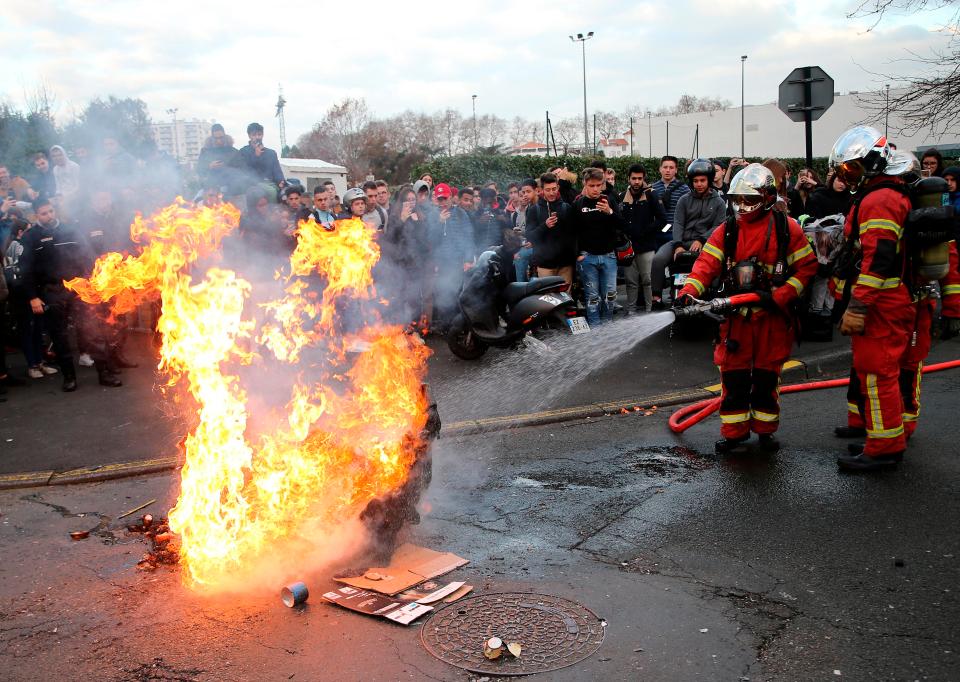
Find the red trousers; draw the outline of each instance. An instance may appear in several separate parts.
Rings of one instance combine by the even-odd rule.
[[[904,425],[905,402],[901,390],[901,367],[912,367],[915,375],[929,348],[929,317],[927,325],[927,344],[922,356],[912,364],[918,355],[917,346],[912,346],[914,326],[917,320],[917,305],[879,306],[871,306],[867,316],[865,333],[852,337],[853,365],[848,393],[848,425],[856,427],[866,427],[867,435],[864,452],[868,456],[885,455],[904,451],[906,447],[906,431]],[[916,379],[916,392],[919,393],[919,379]]]
[[[720,367],[722,387],[720,414],[721,418],[721,435],[725,438],[744,438],[752,431],[759,434],[772,433],[778,429],[780,413],[779,396],[780,372],[792,348],[794,335],[785,315],[766,311],[754,311],[748,316],[736,314],[721,325],[721,338],[715,349],[714,361]]]

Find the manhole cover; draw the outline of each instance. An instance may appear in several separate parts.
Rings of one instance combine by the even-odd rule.
[[[604,637],[604,628],[600,619],[587,608],[573,601],[553,596],[523,593],[499,593],[466,598],[435,613],[424,623],[421,632],[422,643],[430,653],[441,660],[469,671],[502,676],[523,675],[552,671],[572,665],[590,656],[600,647]],[[518,642],[523,647],[520,659],[514,658],[505,652],[499,660],[488,660],[483,653],[483,643],[492,636],[500,637],[505,643]]]

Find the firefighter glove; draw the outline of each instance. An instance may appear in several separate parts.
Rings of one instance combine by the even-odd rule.
[[[846,336],[859,335],[864,333],[866,317],[865,313],[856,312],[848,308],[844,313],[841,321],[840,328],[841,334]]]

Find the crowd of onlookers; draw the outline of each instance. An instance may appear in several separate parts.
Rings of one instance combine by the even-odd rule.
[[[276,152],[263,145],[263,127],[253,122],[247,129],[248,144],[238,149],[221,124],[214,125],[195,165],[200,189],[192,198],[200,206],[232,201],[242,212],[233,255],[286,256],[295,245],[295,232],[305,219],[332,231],[338,219],[357,217],[376,231],[382,256],[375,273],[379,295],[388,301],[387,318],[425,333],[443,333],[457,312],[462,275],[485,249],[504,243],[505,232],[520,238],[509,280],[552,275],[563,277],[577,290],[589,324],[603,324],[615,315],[657,310],[665,305],[666,268],[683,252],[699,253],[711,231],[726,218],[725,191],[745,160],[694,160],[689,166],[674,156],[663,156],[654,178],[642,164],[631,165],[619,186],[616,171],[597,159],[578,175],[545,159],[543,174],[500,187],[496,182],[456,186],[428,174],[393,189],[384,180],[370,180],[339,195],[332,180],[307,191],[298,181],[285,178]],[[183,191],[174,165],[137,160],[108,135],[96,150],[75,148],[71,154],[60,144],[32,156],[32,173],[15,176],[0,162],[0,232],[4,269],[0,307],[0,385],[24,383],[7,371],[6,349],[18,349],[25,357],[27,379],[63,373],[65,391],[76,388],[73,349],[78,349],[78,364],[96,367],[102,385],[119,386],[118,370],[133,364],[123,356],[123,325],[106,325],[104,310],[80,308],[62,285],[62,279],[88,274],[95,257],[103,252],[133,250],[128,228],[136,211],[147,212],[166,204]],[[822,182],[814,168],[801,168],[794,177],[782,162],[765,160],[779,182],[782,210],[811,222],[846,212],[852,198],[842,180],[829,174]],[[959,168],[946,166],[936,149],[922,155],[923,170],[947,178],[954,203],[960,210]],[[618,280],[625,284],[626,300],[618,300]]]

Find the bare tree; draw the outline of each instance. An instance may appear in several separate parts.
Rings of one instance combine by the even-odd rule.
[[[903,61],[915,65],[916,74],[905,78],[879,73],[873,74],[898,85],[897,90],[888,96],[886,90],[862,95],[861,102],[874,116],[883,116],[894,110],[902,124],[897,126],[898,132],[916,132],[929,126],[935,134],[956,128],[960,123],[960,0],[864,0],[847,17],[873,19],[870,30],[876,28],[888,14],[896,12],[913,13],[938,10],[950,7],[954,8],[951,20],[938,30],[949,38],[945,47],[932,49],[925,56],[909,50]]]
[[[597,111],[595,115],[597,132],[601,139],[609,139],[617,137],[623,132],[624,125],[621,117],[617,114],[611,112]]]
[[[529,124],[526,120],[519,116],[515,116],[510,123],[509,132],[510,143],[513,145],[518,145],[529,141],[528,136]]]
[[[575,117],[569,117],[562,120],[553,126],[554,138],[561,154],[567,154],[572,146],[582,143],[582,119]]]
[[[478,145],[483,148],[496,148],[505,144],[507,138],[508,124],[504,119],[492,114],[485,114],[477,119],[477,133]]]
[[[621,114],[621,120],[628,122],[631,117],[636,120],[645,117],[647,108],[637,104],[631,104],[626,106]]]
[[[45,81],[42,81],[32,89],[24,91],[24,98],[27,108],[28,114],[42,117],[48,120],[52,121],[56,112],[56,96],[53,90]]]
[[[355,180],[367,174],[367,160],[363,158],[361,153],[366,145],[363,135],[370,123],[370,115],[365,100],[347,98],[332,106],[310,132],[302,136],[297,142],[297,146],[301,153],[308,157],[320,158],[340,164],[347,168],[349,176]]]

